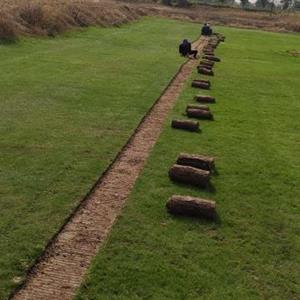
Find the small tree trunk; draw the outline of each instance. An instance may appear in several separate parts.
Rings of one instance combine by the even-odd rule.
[[[174,128],[178,129],[182,129],[195,132],[200,130],[199,126],[199,122],[195,121],[187,120],[172,120],[171,127]]]
[[[204,188],[208,187],[210,179],[210,172],[208,171],[192,167],[175,164],[170,168],[169,172],[169,176],[171,180],[182,183],[190,184],[199,187]]]
[[[215,167],[214,163],[214,159],[215,158],[206,156],[198,155],[194,155],[183,153],[182,153],[178,156],[176,164],[190,166],[196,168],[203,169],[211,172],[213,171]]]
[[[204,119],[208,120],[212,120],[213,118],[213,116],[211,112],[206,110],[191,108],[193,109],[187,109],[187,111],[186,112],[188,117],[193,118]]]
[[[207,200],[199,198],[189,196],[173,195],[167,202],[166,207],[169,213],[177,215],[185,215],[189,216],[202,217],[210,219],[214,219],[216,216],[216,205],[215,201]]]
[[[214,103],[216,102],[214,97],[210,96],[202,95],[196,95],[194,99],[199,102],[202,103]]]

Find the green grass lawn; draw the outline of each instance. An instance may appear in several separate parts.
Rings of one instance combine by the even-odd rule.
[[[148,161],[142,175],[138,180],[133,193],[105,245],[94,260],[84,284],[78,294],[77,300],[98,299],[173,299],[229,299],[300,299],[300,150],[300,84],[300,58],[290,57],[286,51],[300,48],[300,36],[223,28],[218,29],[227,36],[227,42],[216,51],[222,60],[215,69],[211,94],[216,96],[218,103],[211,105],[216,121],[202,121],[202,134],[184,132],[170,128],[171,117],[180,117],[187,103],[191,103],[196,90],[187,86],[165,124],[165,128]],[[218,173],[212,180],[215,190],[210,192],[187,186],[172,183],[168,178],[167,171],[181,151],[215,156]],[[219,218],[217,222],[170,216],[165,209],[166,200],[173,194],[186,194],[216,200]],[[194,78],[200,77],[195,73]]]
[[[58,229],[70,212],[91,187],[125,143],[143,116],[156,99],[184,60],[177,55],[177,42],[186,36],[193,40],[198,36],[199,26],[192,24],[166,20],[148,18],[136,23],[116,28],[102,29],[93,28],[80,32],[75,32],[53,39],[25,39],[15,45],[0,45],[0,234],[0,299],[4,299],[24,274],[25,270],[41,252],[49,239]]]

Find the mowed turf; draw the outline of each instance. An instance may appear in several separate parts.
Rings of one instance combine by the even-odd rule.
[[[15,45],[0,45],[0,197],[0,299],[5,299],[11,289],[21,281],[25,271],[42,251],[47,242],[58,229],[70,212],[88,191],[128,139],[146,112],[154,102],[184,60],[177,54],[177,44],[183,37],[198,38],[199,26],[175,21],[149,18],[120,28],[99,29],[94,28],[52,39],[25,39]]]
[[[217,28],[228,37],[216,52],[223,61],[216,66],[210,94],[216,96],[218,102],[211,106],[216,121],[201,121],[202,133],[191,133],[169,128],[172,117],[181,118],[187,104],[192,102],[197,90],[190,87],[190,81],[166,122],[165,128],[148,161],[123,212],[105,245],[93,262],[88,275],[77,296],[76,300],[99,299],[243,299],[300,299],[300,185],[300,100],[300,58],[288,56],[287,50],[299,49],[300,36],[223,28]],[[168,178],[168,170],[180,152],[211,155],[215,157],[218,174],[212,178],[214,191],[205,191],[184,185],[174,184]],[[216,200],[219,217],[216,223],[184,217],[173,217],[166,212],[165,203],[172,194],[192,195]],[[195,71],[193,78],[201,78]]]

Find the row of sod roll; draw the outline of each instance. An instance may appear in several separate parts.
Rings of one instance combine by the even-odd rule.
[[[191,185],[199,188],[208,190],[212,189],[210,182],[211,177],[216,173],[215,166],[215,161],[214,157],[196,154],[180,153],[174,165],[169,168],[169,178],[173,181],[178,183]],[[197,217],[201,217],[209,219],[215,219],[217,215],[216,210],[216,202],[212,200],[188,196],[190,195],[174,195],[169,198],[166,205],[167,209],[171,214],[178,215],[184,215]],[[199,120],[205,120],[212,121],[214,117],[209,104],[217,103],[214,97],[210,95],[205,95],[199,94],[194,96],[194,103],[188,104],[184,114],[188,118],[184,119],[173,119],[171,123],[171,128],[197,132],[201,132]],[[222,60],[215,55],[215,50],[221,42],[225,42],[225,38],[222,34],[215,33],[207,39],[202,52],[202,57],[197,68],[198,74],[206,77],[215,75],[214,70],[214,65]],[[206,78],[198,78],[193,80],[191,85],[193,88],[207,91],[211,90],[211,82]]]

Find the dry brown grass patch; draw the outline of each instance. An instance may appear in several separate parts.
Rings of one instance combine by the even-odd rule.
[[[15,40],[18,35],[24,35],[33,34],[53,36],[73,27],[85,27],[93,25],[108,26],[117,26],[135,19],[144,14],[137,8],[128,6],[124,3],[117,3],[113,1],[101,1],[97,2],[91,1],[77,1],[65,0],[61,1],[41,0],[30,0],[26,2],[18,0],[10,1],[0,0],[3,9],[0,16],[0,39],[5,40]]]
[[[190,9],[185,9],[173,8],[155,4],[144,3],[128,3],[127,1],[101,0],[83,0],[79,1],[65,0],[27,0],[26,2],[22,0],[0,0],[1,9],[0,18],[0,40],[11,41],[16,40],[19,35],[34,34],[54,36],[64,31],[74,27],[84,27],[93,25],[108,26],[117,26],[136,19],[143,15],[157,16],[201,23],[205,21],[212,23],[214,25],[223,25],[244,28],[255,28],[272,31],[287,32],[300,32],[300,14],[284,15],[271,15],[266,12],[254,12],[233,8],[218,8],[210,6],[201,6]]]
[[[5,42],[12,42],[16,41],[17,38],[16,25],[14,21],[10,16],[3,12],[1,12],[0,15],[0,38]]]

